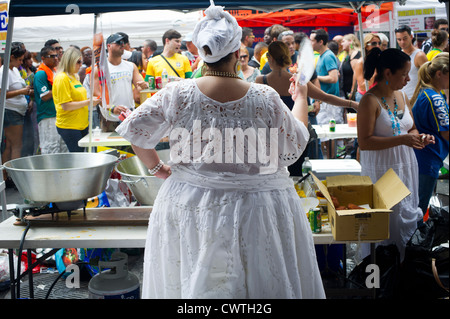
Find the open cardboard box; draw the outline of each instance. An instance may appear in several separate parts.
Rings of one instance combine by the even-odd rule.
[[[372,241],[389,239],[389,216],[392,211],[391,208],[411,193],[391,168],[374,184],[372,182],[369,176],[345,175],[326,177],[326,186],[313,174],[311,174],[316,184],[327,200],[327,205],[329,218],[334,239],[338,241]],[[361,205],[368,204],[372,209],[337,210],[333,204],[331,196],[337,197],[340,205],[346,206],[350,203]]]

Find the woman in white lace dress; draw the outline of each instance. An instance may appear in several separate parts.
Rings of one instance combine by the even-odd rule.
[[[359,104],[357,125],[359,145],[361,150],[361,175],[371,177],[373,184],[391,168],[392,168],[410,191],[411,195],[402,200],[399,204],[395,205],[390,216],[390,237],[381,244],[396,244],[403,260],[404,250],[407,242],[417,227],[417,223],[422,217],[422,212],[418,205],[418,165],[413,149],[421,149],[430,143],[434,143],[433,136],[426,134],[420,134],[416,128],[408,100],[400,90],[404,87],[409,80],[408,74],[411,64],[409,56],[398,49],[389,49],[382,51],[378,48],[373,48],[367,57],[364,66],[364,75],[366,79],[370,79],[376,70],[376,85],[365,94]],[[365,248],[362,257],[368,252]]]
[[[312,235],[307,219],[286,168],[300,156],[308,142],[306,88],[298,86],[295,91],[299,96],[292,112],[282,102],[278,94],[270,87],[241,80],[236,74],[236,65],[239,60],[241,29],[234,18],[221,8],[212,5],[205,11],[206,17],[199,22],[194,31],[193,41],[207,67],[202,78],[171,83],[139,107],[117,128],[117,132],[131,142],[136,153],[155,176],[166,179],[159,192],[150,217],[144,259],[143,298],[325,298],[324,291],[316,259]],[[171,148],[170,166],[160,162],[154,147],[163,136],[169,136]]]

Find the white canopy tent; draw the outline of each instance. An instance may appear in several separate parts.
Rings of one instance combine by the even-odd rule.
[[[175,29],[184,35],[192,31],[202,15],[202,11],[196,11],[185,13],[179,11],[165,10],[145,10],[143,11],[131,11],[104,13],[98,16],[97,31],[102,32],[106,39],[110,34],[117,32],[123,32],[128,34],[131,46],[136,47],[141,46],[146,39],[152,39],[160,46],[162,46],[162,34],[169,29]],[[28,17],[17,17],[14,22],[14,31],[12,41],[19,41],[25,43],[27,50],[34,52],[39,52],[44,45],[45,41],[52,39],[58,40],[61,45],[66,49],[70,45],[74,44],[80,47],[87,46],[92,46],[92,32],[94,18],[94,14],[67,14],[63,15]]]

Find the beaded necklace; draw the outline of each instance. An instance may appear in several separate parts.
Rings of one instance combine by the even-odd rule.
[[[400,135],[401,132],[400,127],[400,121],[397,114],[398,106],[395,96],[394,99],[394,113],[391,112],[385,98],[381,96],[381,100],[389,115],[391,120],[392,128],[393,132],[393,136]],[[397,135],[396,132],[396,128],[397,130]]]
[[[237,74],[229,72],[213,71],[208,71],[204,73],[204,76],[210,76],[227,77],[241,79]]]

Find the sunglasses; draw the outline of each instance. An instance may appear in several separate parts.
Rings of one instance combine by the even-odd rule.
[[[374,41],[374,42],[367,43],[371,46],[380,46],[381,44],[381,42]]]
[[[55,50],[61,50],[64,48],[60,46],[57,47],[54,47]]]
[[[410,35],[412,32],[411,28],[410,28],[407,26],[402,26],[400,27],[399,27],[394,30],[396,34],[397,33],[408,32]]]
[[[48,55],[44,57],[48,58],[58,58],[58,54],[54,54],[52,55]]]
[[[439,28],[439,30],[446,31],[448,32],[449,30],[448,26],[447,28]]]
[[[291,30],[287,30],[289,31],[284,31],[280,34],[280,38],[284,37],[282,36],[292,35],[295,33]]]
[[[240,59],[243,59],[248,58],[248,55],[242,55],[241,54]]]
[[[118,40],[120,41],[111,42],[115,44],[116,44],[120,46],[124,45],[126,43],[122,40]]]

